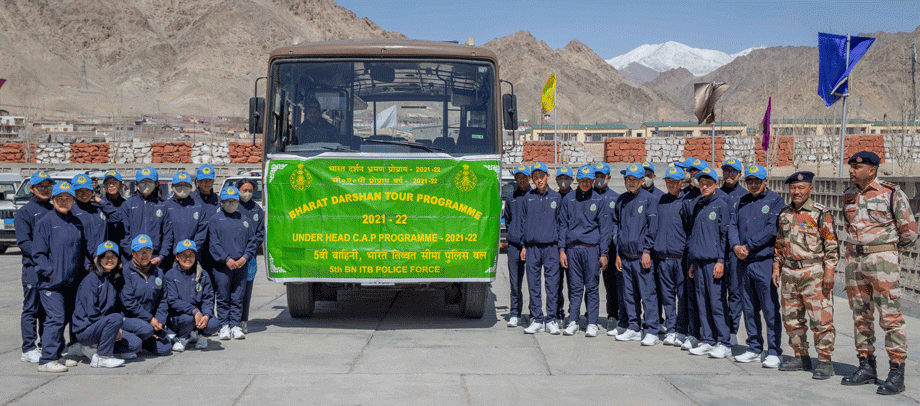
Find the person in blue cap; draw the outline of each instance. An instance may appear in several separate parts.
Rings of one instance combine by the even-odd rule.
[[[529,291],[529,308],[531,316],[531,323],[523,332],[530,334],[546,331],[554,335],[561,333],[557,320],[558,316],[554,311],[557,307],[556,288],[559,283],[559,265],[557,210],[561,202],[561,197],[558,192],[548,189],[548,170],[544,162],[536,162],[531,169],[531,178],[535,187],[525,195],[522,210],[522,220],[524,248],[520,258],[526,261],[526,272]],[[541,282],[545,278],[546,293],[546,314],[543,308]]]
[[[84,259],[89,256],[82,224],[71,212],[75,197],[72,186],[67,182],[60,182],[53,188],[51,201],[54,209],[41,218],[36,224],[32,248],[35,267],[38,278],[39,296],[46,315],[41,338],[42,350],[38,368],[39,372],[67,372],[67,366],[58,362],[64,350],[64,326],[70,322],[75,298],[75,281],[80,280],[85,272]]]
[[[232,186],[227,186],[221,192],[221,211],[210,218],[208,224],[209,248],[215,261],[214,276],[217,296],[218,316],[222,327],[219,333],[219,339],[224,340],[246,338],[241,326],[243,295],[243,289],[248,269],[246,264],[256,256],[258,234],[256,230],[257,224],[247,215],[239,211],[239,190]]]
[[[175,173],[172,179],[173,196],[164,203],[167,215],[172,224],[172,241],[178,241],[189,239],[196,242],[196,246],[204,246],[207,235],[207,211],[206,206],[191,196],[193,179],[188,172],[182,171]],[[160,268],[167,270],[171,269],[174,261],[174,255],[169,252]]]
[[[626,327],[626,310],[623,298],[622,274],[616,271],[612,265],[600,272],[604,284],[607,316],[607,334],[611,336],[611,332],[618,332]],[[609,188],[609,182],[611,178],[609,165],[603,161],[593,165],[594,177],[594,190],[605,202],[604,206],[608,208],[607,212],[612,211],[612,207],[619,197],[618,193]],[[608,252],[616,252],[615,230],[612,235],[611,244],[608,248]],[[620,329],[615,329],[613,325],[617,325]]]
[[[574,179],[574,172],[569,166],[563,166],[556,170],[556,179],[557,191],[560,195],[560,202],[566,195],[572,191],[572,183]],[[557,319],[561,324],[565,319],[565,293],[564,288],[567,284],[566,280],[568,269],[560,265],[559,276],[559,282],[557,286],[557,305],[556,314]]]
[[[123,365],[125,360],[114,357],[115,353],[135,353],[142,347],[140,338],[122,329],[124,318],[121,312],[113,275],[119,264],[119,249],[117,244],[112,241],[105,241],[96,248],[93,264],[93,270],[81,282],[77,291],[73,321],[73,327],[78,340],[83,346],[83,354],[91,359],[90,366],[94,368],[115,368]],[[93,345],[97,346],[94,350]]]
[[[585,299],[587,316],[586,337],[596,337],[598,330],[597,324],[599,309],[599,273],[608,267],[608,251],[612,234],[612,228],[607,201],[600,196],[593,188],[594,173],[590,165],[581,166],[576,174],[578,188],[563,199],[561,212],[557,215],[559,235],[560,264],[564,267],[569,268],[568,285],[570,308],[570,319],[562,334],[574,335],[579,327],[578,322],[583,295]]]
[[[214,315],[214,294],[210,278],[197,263],[198,247],[193,241],[187,239],[177,243],[175,250],[176,264],[165,274],[166,286],[166,298],[169,308],[169,313],[167,325],[176,333],[176,341],[173,345],[172,351],[183,352],[189,344],[194,343],[198,349],[207,348],[208,342],[207,337],[217,332],[220,326]]]
[[[240,203],[239,210],[250,217],[256,225],[257,235],[256,245],[261,246],[264,239],[264,209],[252,199],[254,193],[257,193],[255,180],[249,178],[239,179],[236,186],[240,193]],[[248,334],[248,327],[249,311],[255,279],[258,269],[257,262],[254,257],[253,260],[247,262],[247,278],[245,283],[241,325],[243,332]]]
[[[137,193],[129,198],[120,208],[121,215],[124,220],[126,234],[121,243],[121,247],[130,261],[132,241],[139,235],[144,234],[150,237],[153,250],[152,264],[157,267],[168,255],[173,239],[173,223],[168,217],[166,207],[159,197],[158,191],[158,172],[153,168],[148,166],[140,169],[136,172]]]
[[[641,164],[632,164],[622,172],[627,191],[619,196],[612,211],[612,225],[617,248],[615,265],[617,271],[623,275],[623,294],[627,316],[627,330],[615,337],[619,341],[642,341],[643,346],[652,346],[658,344],[659,321],[657,295],[651,257],[651,252],[658,226],[657,202],[651,193],[642,188],[646,176]],[[641,332],[643,324],[648,327],[644,339]],[[640,317],[643,307],[645,317],[644,324]]]
[[[743,306],[738,259],[730,247],[726,247],[727,251],[726,262],[726,274],[729,282],[729,286],[727,291],[729,308],[727,314],[730,332],[730,343],[733,347],[737,342],[737,334],[742,314]],[[749,191],[739,184],[743,170],[742,162],[734,158],[729,158],[724,161],[721,167],[723,184],[720,190],[728,195],[733,217],[736,213],[741,198]]]
[[[105,208],[99,203],[101,198],[94,196],[92,182],[89,176],[80,174],[73,177],[72,182],[73,189],[76,197],[76,202],[72,209],[73,214],[79,219],[83,226],[88,247],[98,247],[102,242],[107,240],[108,224],[107,219],[118,210],[113,207]],[[85,269],[92,271],[92,257],[87,257],[85,263]]]
[[[192,194],[193,198],[197,200],[200,203],[209,205],[213,207],[213,209],[209,215],[217,212],[219,208],[220,203],[218,194],[213,191],[213,186],[216,174],[213,166],[209,164],[204,164],[197,169],[196,176],[196,183],[197,189]]]
[[[743,354],[734,358],[736,362],[746,363],[761,359],[764,348],[764,339],[761,326],[761,315],[766,323],[768,351],[761,364],[768,368],[777,368],[780,364],[782,353],[781,343],[782,329],[778,292],[771,279],[777,230],[777,218],[786,204],[782,197],[766,187],[766,169],[759,165],[750,165],[744,173],[746,183],[749,193],[741,198],[733,223],[729,230],[729,244],[739,260],[739,273],[741,277],[741,285],[748,350]]]
[[[651,161],[646,161],[641,164],[644,170],[644,176],[642,188],[648,192],[651,193],[654,198],[659,199],[663,196],[664,192],[660,189],[656,187],[654,183],[657,177],[655,170],[655,166]]]
[[[169,355],[172,344],[166,333],[165,326],[168,313],[168,305],[165,299],[164,273],[151,263],[153,253],[151,237],[142,234],[135,237],[132,243],[132,260],[124,265],[122,273],[124,278],[124,283],[120,290],[119,295],[124,308],[124,317],[123,330],[133,333],[143,341],[143,348],[157,355]],[[129,359],[134,358],[134,353],[119,354],[122,358]]]
[[[106,239],[120,243],[126,235],[124,221],[120,209],[126,200],[122,195],[123,185],[122,177],[120,173],[114,170],[109,170],[103,177],[103,195],[98,203],[102,206],[105,213],[109,213],[106,220],[107,224]],[[127,259],[128,253],[123,251],[120,254],[123,261]],[[121,271],[116,269],[116,273]]]
[[[688,195],[687,197],[691,199],[695,198],[699,195],[698,180],[695,176],[702,170],[709,167],[708,163],[702,160],[692,157],[688,157],[685,161],[676,163],[675,166],[682,168],[685,173],[685,180],[686,186],[684,189],[684,193]]]
[[[24,294],[21,318],[22,354],[20,358],[22,362],[38,363],[41,355],[41,349],[37,347],[36,342],[44,324],[45,315],[39,297],[38,278],[33,257],[33,244],[35,228],[37,221],[54,209],[50,200],[52,194],[53,182],[48,174],[43,171],[37,171],[29,178],[29,185],[32,196],[28,203],[19,208],[14,216],[14,224],[16,240],[22,255],[22,285]]]
[[[700,324],[700,344],[689,350],[692,355],[708,355],[713,358],[724,358],[731,354],[729,333],[724,313],[727,306],[725,292],[727,283],[724,277],[725,247],[732,218],[726,198],[717,196],[718,184],[718,174],[712,169],[707,167],[696,175],[699,182],[700,196],[696,201],[689,215],[691,232],[688,237],[688,251],[691,264],[687,275],[694,280]]]
[[[680,167],[672,166],[665,171],[665,184],[667,192],[658,199],[658,227],[655,235],[652,256],[655,272],[658,277],[658,289],[665,321],[661,330],[666,333],[663,344],[680,346],[687,337],[689,318],[687,312],[690,307],[684,305],[689,299],[686,295],[683,261],[687,242],[687,235],[683,219],[681,187],[685,177],[684,172]]]
[[[510,298],[508,327],[516,327],[520,325],[523,302],[522,284],[525,273],[525,261],[521,261],[521,252],[523,248],[523,228],[520,224],[524,221],[522,213],[525,196],[530,189],[530,178],[531,170],[527,165],[521,164],[514,169],[514,175],[516,187],[511,193],[503,195],[504,205],[502,214],[507,230],[507,241],[508,245],[507,252],[510,286]]]

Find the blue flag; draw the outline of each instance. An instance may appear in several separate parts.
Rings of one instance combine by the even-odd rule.
[[[876,38],[868,37],[850,36],[850,43],[849,61],[847,65],[847,36],[823,33],[819,33],[819,82],[818,93],[825,101],[827,107],[831,106],[841,97],[848,95],[848,77],[855,64],[862,58]]]

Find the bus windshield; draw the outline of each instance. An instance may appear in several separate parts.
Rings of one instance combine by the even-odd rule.
[[[495,67],[487,62],[445,60],[363,59],[330,61],[309,59],[287,59],[274,62],[271,67],[268,102],[268,115],[265,126],[266,150],[268,154],[284,153],[308,157],[330,151],[413,154],[418,153],[446,153],[454,156],[492,154],[498,154],[500,147],[495,128]]]

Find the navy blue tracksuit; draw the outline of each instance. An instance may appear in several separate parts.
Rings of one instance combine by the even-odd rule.
[[[524,244],[526,249],[526,268],[529,291],[530,303],[529,309],[533,320],[538,323],[551,322],[558,319],[559,315],[555,313],[557,306],[556,288],[559,284],[559,256],[557,223],[556,218],[561,202],[561,194],[549,189],[541,193],[538,189],[532,189],[525,195],[522,210],[522,220]],[[547,299],[547,313],[544,318],[542,300],[541,277],[545,271],[545,284]]]
[[[34,196],[28,203],[18,209],[14,217],[14,223],[17,245],[20,249],[22,254],[22,284],[24,296],[21,317],[22,352],[27,352],[35,349],[38,336],[36,332],[36,324],[37,322],[39,335],[43,329],[45,314],[39,298],[39,280],[35,268],[35,262],[33,258],[33,241],[36,224],[39,219],[54,209],[50,201],[38,201]]]
[[[725,292],[727,287],[726,278],[714,278],[713,270],[716,263],[724,263],[725,249],[731,217],[729,206],[724,194],[720,196],[717,189],[716,194],[708,198],[700,196],[696,201],[690,214],[692,220],[691,231],[688,240],[688,250],[689,258],[694,268],[694,279],[700,323],[700,341],[706,344],[713,345],[719,343],[729,346],[730,335],[724,313],[727,306]]]
[[[196,190],[189,194],[196,203],[204,209],[203,213],[205,217],[204,219],[205,223],[216,214],[221,211],[219,194],[212,191],[210,194],[202,195],[200,190]],[[208,237],[206,236],[204,245],[198,246],[199,251],[199,265],[203,267],[212,277],[213,282],[213,270],[215,266],[215,261],[208,248]]]
[[[781,356],[782,323],[777,289],[772,283],[772,268],[777,228],[777,219],[780,212],[786,205],[782,197],[769,189],[756,196],[750,193],[741,198],[736,216],[729,230],[729,242],[731,246],[744,245],[750,253],[744,260],[739,260],[746,332],[748,333],[747,344],[751,352],[759,353],[763,352],[764,340],[761,331],[761,311],[766,324],[768,349],[768,355]]]
[[[217,332],[220,326],[214,315],[214,294],[210,278],[206,272],[202,271],[200,276],[196,275],[200,265],[196,265],[187,270],[182,270],[178,264],[171,269],[165,274],[166,286],[166,298],[169,310],[168,325],[176,334],[176,338],[188,339],[192,331],[198,330],[201,335],[208,336]],[[199,313],[210,318],[205,329],[196,329],[194,316]]]
[[[623,289],[628,323],[626,327],[630,330],[639,331],[643,324],[640,320],[640,314],[644,306],[645,324],[648,334],[657,334],[659,329],[658,303],[653,269],[642,267],[641,260],[643,254],[651,254],[658,227],[658,211],[656,199],[646,190],[640,188],[637,193],[626,192],[618,198],[612,214],[612,225],[617,247],[617,256],[621,259],[623,282]]]
[[[172,242],[178,242],[188,239],[194,242],[197,247],[204,247],[207,239],[207,217],[209,214],[205,212],[211,209],[210,205],[204,205],[190,196],[183,199],[177,199],[175,196],[163,203],[169,220],[172,224]],[[163,262],[160,268],[166,270],[171,269],[175,259],[174,254],[170,251],[168,257],[164,258]]]
[[[125,324],[122,329],[132,332],[142,340],[145,349],[158,355],[168,355],[171,350],[171,343],[163,329],[156,331],[150,323],[153,317],[165,326],[168,314],[168,305],[166,301],[164,275],[156,266],[151,266],[146,277],[136,268],[135,264],[129,262],[123,266],[124,283],[119,295],[124,308]]]
[[[663,331],[669,333],[688,334],[688,318],[686,310],[678,312],[678,300],[687,300],[684,293],[685,287],[685,280],[682,265],[687,242],[687,233],[684,227],[683,212],[683,198],[669,194],[663,194],[658,201],[658,227],[652,254],[655,271],[658,276],[658,290],[662,299],[662,307],[665,319]]]
[[[82,225],[76,217],[69,212],[64,215],[53,209],[37,222],[32,246],[35,269],[38,275],[39,296],[46,315],[42,337],[42,353],[39,363],[44,364],[59,359],[64,349],[64,327],[71,319],[77,285],[85,273],[84,263],[88,253]]]
[[[605,306],[608,319],[613,318],[618,319],[618,326],[625,327],[627,322],[626,309],[623,293],[623,275],[616,270],[612,259],[606,270],[601,273],[601,277],[605,290]],[[610,217],[617,200],[620,195],[608,187],[603,190],[593,189],[604,201],[606,215]],[[615,254],[617,250],[616,231],[612,229],[610,245],[608,247],[608,252]],[[615,256],[611,254],[611,258]]]
[[[151,193],[146,199],[138,193],[127,200],[120,208],[120,213],[124,221],[126,235],[120,244],[123,252],[131,253],[131,241],[141,233],[150,236],[153,247],[153,256],[166,259],[174,245],[172,228],[174,223],[169,220],[165,204],[159,200],[155,193]]]
[[[576,189],[563,199],[561,212],[557,216],[559,236],[558,246],[566,252],[569,268],[568,281],[570,308],[570,321],[578,321],[583,294],[585,296],[588,324],[597,324],[599,308],[599,287],[600,255],[607,256],[612,234],[612,226],[609,213],[609,203],[592,189],[587,192]]]
[[[124,219],[121,214],[121,206],[127,201],[119,194],[116,198],[111,199],[106,195],[101,198],[100,204],[107,216],[107,228],[106,235],[107,239],[120,244],[127,234],[125,228]],[[122,250],[120,256],[124,263],[129,256],[129,253]]]
[[[264,234],[265,228],[264,224],[265,220],[264,211],[254,200],[251,199],[247,202],[240,201],[239,210],[244,214],[249,216],[256,224],[257,236],[256,247],[261,246],[264,240]],[[244,284],[244,296],[242,312],[242,321],[249,321],[249,310],[254,282],[255,275],[253,270],[249,270],[246,281]],[[258,269],[255,256],[251,261],[246,263],[252,269]]]
[[[88,250],[98,246],[107,240],[108,224],[108,217],[110,213],[105,212],[106,207],[91,201],[86,203],[76,202],[73,206],[71,211],[80,221],[83,226]],[[88,256],[84,265],[84,269],[88,270],[92,270],[93,262],[93,256]],[[116,210],[110,209],[114,212]]]
[[[111,280],[111,274],[100,276],[93,271],[83,279],[78,288],[73,316],[72,327],[80,343],[86,346],[98,345],[96,353],[100,356],[112,356],[116,353],[135,353],[141,348],[141,339],[128,331],[122,331],[122,340],[116,340],[119,331],[123,326],[124,316],[119,312],[117,292]]]
[[[510,285],[511,291],[510,296],[509,317],[520,317],[523,306],[522,284],[525,272],[525,261],[520,260],[520,253],[523,246],[523,214],[524,196],[529,192],[516,187],[512,193],[503,196],[504,204],[502,216],[505,221],[507,233],[506,239],[508,244],[507,253]]]
[[[219,311],[218,315],[221,325],[228,325],[232,328],[240,325],[242,314],[243,290],[248,270],[246,266],[233,270],[229,269],[225,263],[229,259],[247,258],[247,262],[255,258],[257,246],[257,240],[256,223],[246,214],[242,212],[227,213],[222,210],[209,219],[208,225],[209,245],[210,251],[215,261],[214,274]]]
[[[556,293],[557,303],[556,316],[560,321],[565,319],[565,305],[566,295],[564,289],[566,284],[568,268],[562,267],[560,263],[559,274],[559,282],[556,287],[557,295]],[[561,201],[572,191],[571,189],[564,193],[560,192],[560,208],[561,206]]]
[[[731,334],[737,334],[743,310],[743,304],[741,284],[741,278],[738,259],[730,245],[726,247],[726,263],[725,272],[729,279],[729,285],[727,292],[729,308],[728,317],[728,323]],[[720,189],[728,195],[732,215],[736,216],[739,203],[741,198],[749,192],[742,186],[741,187],[740,182],[734,188],[723,185]]]

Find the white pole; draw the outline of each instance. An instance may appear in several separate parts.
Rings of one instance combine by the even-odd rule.
[[[558,163],[557,154],[557,143],[558,145],[557,138],[557,133],[558,129],[557,120],[557,111],[558,107],[554,105],[553,113],[554,111],[554,138],[553,136],[554,144],[554,164]],[[555,94],[554,97],[555,99]]]
[[[713,122],[711,132],[711,149],[712,161],[711,161],[713,166],[718,165],[716,164],[715,155],[715,122]]]
[[[847,120],[847,95],[843,95],[843,101],[841,126],[839,146],[840,154],[840,160],[838,164],[838,170],[837,177],[839,178],[843,177],[844,169],[845,140]],[[850,34],[847,34],[846,51],[846,60],[845,67],[849,67]],[[848,94],[849,92],[849,84],[848,82]],[[849,76],[847,79],[849,83]]]

